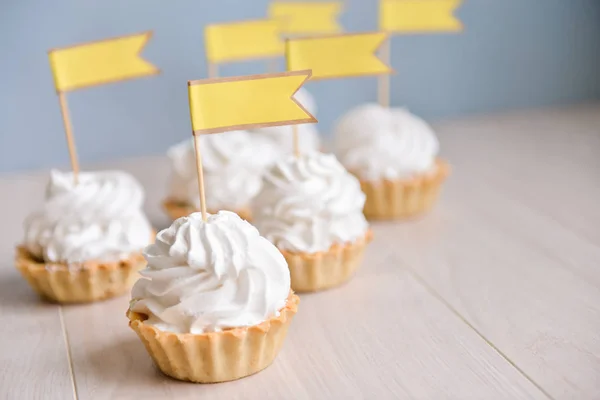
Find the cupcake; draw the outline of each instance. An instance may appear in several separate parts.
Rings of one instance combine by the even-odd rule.
[[[153,240],[152,228],[142,209],[144,194],[142,187],[133,177],[125,173],[115,171],[80,173],[78,184],[74,184],[73,174],[52,171],[43,207],[29,216],[25,222],[25,236],[23,244],[17,247],[16,266],[35,291],[47,299],[62,303],[92,302],[123,294],[130,289],[144,263],[141,250]]]
[[[280,154],[292,154],[294,147],[292,126],[278,126],[274,127],[269,127],[254,129],[251,133],[267,139],[277,146]],[[318,131],[315,124],[302,124],[297,126],[299,141],[299,148],[301,153],[305,153],[320,150],[321,144]],[[316,103],[313,96],[304,88],[300,88],[295,95],[296,100],[306,108],[311,115],[316,115],[317,111]]]
[[[260,189],[262,172],[279,157],[278,150],[268,139],[254,136],[246,131],[233,131],[223,135],[201,135],[200,142],[203,162],[204,180],[206,191],[206,204],[209,212],[214,213],[220,210],[233,211],[248,221],[251,217],[249,206],[251,200]],[[168,155],[172,164],[172,172],[170,184],[170,194],[163,204],[168,215],[173,219],[188,215],[200,209],[194,147],[193,140],[186,140],[168,150]]]
[[[375,104],[367,104],[354,109],[342,118],[335,130],[335,148],[341,162],[351,173],[358,177],[366,197],[364,212],[368,219],[393,219],[411,217],[424,213],[431,209],[439,196],[441,185],[449,173],[449,165],[438,157],[439,143],[431,127],[424,121],[402,108],[387,109]]]
[[[204,383],[213,383],[238,379],[258,372],[271,364],[282,346],[292,318],[296,312],[299,300],[290,289],[290,276],[285,260],[276,248],[258,233],[254,227],[232,212],[222,211],[203,221],[201,212],[177,219],[169,228],[158,233],[155,244],[148,246],[144,252],[148,267],[141,272],[142,278],[134,285],[128,315],[130,327],[136,332],[159,369],[167,375],[180,380]]]
[[[260,232],[280,250],[286,259],[290,270],[292,290],[300,292],[315,291],[336,286],[348,280],[353,274],[362,261],[364,250],[372,235],[362,211],[365,199],[358,180],[346,171],[333,155],[314,152],[297,157],[289,156],[281,160],[264,173],[263,186],[253,203],[253,222]]]

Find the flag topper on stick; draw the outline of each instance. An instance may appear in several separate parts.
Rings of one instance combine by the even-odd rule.
[[[391,68],[378,58],[376,51],[388,40],[388,34],[384,32],[372,32],[370,33],[353,33],[289,39],[286,40],[286,61],[288,70],[308,69],[312,70],[311,80],[357,77],[373,75],[389,74],[393,72]]]
[[[288,70],[311,69],[313,73],[311,79],[328,79],[388,74],[393,72],[389,66],[377,57],[376,53],[380,46],[388,40],[388,34],[384,32],[330,35],[324,36],[286,39],[286,61]],[[294,153],[299,156],[298,131],[293,126],[294,144]]]
[[[141,52],[153,33],[149,31],[141,33],[86,43],[68,47],[53,49],[48,52],[55,85],[58,95],[75,183],[78,183],[79,168],[68,108],[65,93],[77,89],[151,75],[158,74],[160,70],[139,56]]]
[[[193,81],[188,81],[189,106],[196,156],[196,163],[202,216],[205,221],[207,217],[202,164],[199,139],[200,134],[210,134],[242,129],[318,122],[293,96],[311,76],[311,70],[289,72],[265,74],[226,78],[217,78]]]
[[[288,36],[319,34],[329,34],[340,33],[343,29],[337,20],[343,9],[343,4],[339,1],[318,2],[312,1],[283,1],[281,2],[274,2],[269,5],[268,14],[270,18],[279,21],[282,25],[281,31]]]
[[[255,59],[270,59],[282,56],[284,51],[284,45],[280,35],[281,22],[274,20],[254,20],[229,23],[207,25],[204,30],[206,55],[208,64],[209,78],[216,78],[218,74],[218,64],[224,62],[239,61]]]
[[[379,28],[383,31],[391,33],[415,34],[449,32],[461,32],[464,26],[453,14],[463,0],[380,0],[379,17]],[[390,83],[389,76],[380,76],[378,94],[380,104],[385,107],[389,107],[390,97]],[[382,47],[380,55],[383,60],[389,64],[391,59],[391,50],[389,41]]]

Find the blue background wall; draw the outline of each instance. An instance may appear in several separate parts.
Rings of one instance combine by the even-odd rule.
[[[85,163],[125,156],[162,153],[169,145],[190,136],[186,80],[206,77],[203,49],[203,26],[207,23],[264,17],[267,0],[1,0],[0,7],[0,171],[68,165],[68,157],[58,103],[54,90],[46,53],[49,48],[153,29],[156,33],[143,55],[163,70],[163,75],[73,92],[68,95],[80,161],[85,168]],[[398,73],[392,79],[392,104],[403,105],[427,118],[434,119],[482,112],[586,101],[600,98],[600,0],[466,0],[458,13],[467,30],[459,35],[395,36],[392,43],[393,66]],[[376,99],[376,78],[309,83],[308,87],[318,100],[320,129],[326,133],[338,116],[353,105]],[[347,31],[376,30],[376,0],[346,0],[347,8],[341,20]],[[224,66],[221,74],[230,75],[265,72],[264,61]]]

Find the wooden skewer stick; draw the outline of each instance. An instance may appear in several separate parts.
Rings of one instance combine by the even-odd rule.
[[[301,154],[300,149],[299,137],[298,130],[298,125],[292,125],[293,140],[294,154],[296,158],[299,158]]]
[[[72,127],[68,107],[66,100],[65,93],[63,92],[58,92],[59,101],[60,105],[61,113],[65,130],[69,154],[73,173],[74,181],[75,185],[79,184],[78,183],[79,165],[73,136],[72,131]]]
[[[275,58],[271,58],[267,60],[267,72],[272,73],[277,72],[278,70],[278,60]]]
[[[382,107],[389,108],[390,104],[390,75],[384,74],[379,76],[378,83],[378,99],[379,103]],[[390,46],[390,40],[389,38],[382,44],[379,56],[383,63],[390,66],[390,55],[391,51]]]
[[[208,62],[207,69],[208,74],[208,78],[217,78],[218,76],[218,65],[214,63],[210,62]]]
[[[206,201],[205,196],[204,179],[203,174],[202,159],[200,150],[200,146],[199,135],[194,135],[194,140],[195,154],[197,174],[199,192],[201,208],[202,215],[203,221],[207,221]]]

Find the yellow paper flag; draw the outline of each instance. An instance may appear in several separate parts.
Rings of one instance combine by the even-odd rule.
[[[390,32],[453,32],[462,30],[462,23],[452,14],[460,4],[462,0],[380,0],[380,29]]]
[[[311,75],[311,71],[295,71],[291,72],[211,79],[195,81],[189,81],[188,86],[191,120],[194,134],[203,134],[270,126],[288,125],[304,123],[313,123],[317,121],[304,107],[292,97]]]
[[[315,34],[338,33],[342,31],[342,27],[337,23],[337,18],[342,10],[342,6],[341,2],[317,2],[271,2],[268,13],[270,18],[278,20],[282,23],[282,32],[288,34]]]
[[[85,87],[156,74],[161,71],[153,65],[140,57],[140,53],[151,36],[151,31],[133,35],[120,37],[82,44],[65,48],[49,50],[49,58],[57,91],[63,92]]]
[[[312,69],[312,79],[340,78],[345,77],[387,74],[392,72],[391,68],[385,64],[376,56],[375,52],[387,38],[387,34],[382,32],[353,34],[346,34],[331,36],[290,39],[286,40],[286,57],[288,70]]]
[[[205,29],[205,45],[207,58],[210,62],[217,63],[228,61],[236,61],[257,58],[279,57],[283,54],[284,48],[284,44],[280,36],[280,22],[269,20],[257,20],[232,23],[207,25]]]

